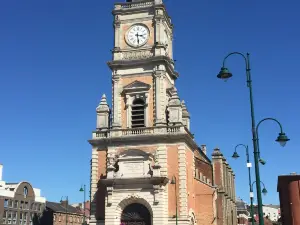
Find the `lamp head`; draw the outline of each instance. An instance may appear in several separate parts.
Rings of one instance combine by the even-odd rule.
[[[265,165],[266,163],[266,161],[260,158],[259,161],[262,165]]]
[[[85,190],[81,187],[79,191],[82,192]]]
[[[286,133],[281,132],[276,140],[278,142],[279,142],[282,147],[283,147],[287,144],[285,143],[290,140],[285,134]]]
[[[216,76],[220,79],[222,79],[226,81],[231,77],[232,77],[232,73],[230,73],[228,69],[224,67],[222,67],[218,75]]]
[[[265,187],[264,189],[263,187],[262,194],[266,196],[268,192]]]
[[[240,157],[236,151],[235,151],[232,156],[232,158],[236,159]]]

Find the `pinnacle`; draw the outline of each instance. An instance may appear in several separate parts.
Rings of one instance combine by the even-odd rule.
[[[96,110],[99,111],[109,111],[108,103],[107,102],[106,96],[107,95],[103,94],[100,102]]]
[[[223,155],[219,148],[217,146],[214,150],[214,153],[213,151],[212,156],[223,156]]]

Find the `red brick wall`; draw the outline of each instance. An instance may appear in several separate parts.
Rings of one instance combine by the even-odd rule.
[[[200,172],[204,175],[202,176],[206,176],[212,183],[213,176],[213,173],[211,164],[208,163],[198,158],[195,158],[195,168],[199,170],[199,174]]]
[[[178,147],[175,145],[169,145],[171,146],[167,146],[168,170],[168,176],[171,180],[174,175],[175,175],[177,180],[177,196],[178,213],[179,211],[179,188],[178,169]],[[168,198],[169,216],[171,217],[175,215],[176,214],[176,210],[175,191],[175,185],[171,184],[169,184],[168,187]]]
[[[213,196],[214,190],[213,188],[199,181],[195,180],[194,186],[195,188],[195,211],[195,215],[197,222],[197,224],[201,224],[205,225],[212,224],[214,220]]]

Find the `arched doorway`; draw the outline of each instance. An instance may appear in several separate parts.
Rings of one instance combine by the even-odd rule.
[[[151,215],[149,211],[144,205],[137,203],[132,203],[124,208],[124,209],[121,216],[121,225],[152,225],[151,220]]]

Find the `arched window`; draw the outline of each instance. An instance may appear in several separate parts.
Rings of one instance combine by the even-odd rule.
[[[145,104],[144,100],[139,98],[140,99],[135,99],[133,102],[132,107],[131,120],[132,128],[138,128],[145,127]]]

